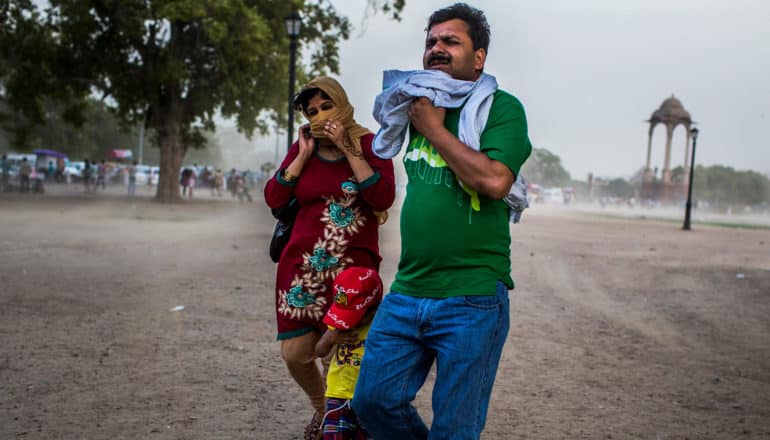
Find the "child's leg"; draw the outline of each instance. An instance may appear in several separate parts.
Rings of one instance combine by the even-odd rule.
[[[367,440],[369,437],[367,433],[362,427],[358,419],[350,406],[350,400],[332,398],[327,398],[327,413],[326,411],[323,427],[323,440]]]

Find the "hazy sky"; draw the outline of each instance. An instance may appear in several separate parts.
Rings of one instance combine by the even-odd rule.
[[[501,87],[518,97],[527,109],[530,137],[536,147],[546,148],[559,155],[574,178],[584,180],[588,172],[607,177],[628,177],[645,164],[648,125],[644,122],[672,92],[680,99],[700,128],[696,164],[721,164],[770,174],[770,0],[552,0],[524,1],[479,0],[468,3],[485,11],[493,33],[485,71],[496,76]],[[401,23],[388,20],[381,14],[369,18],[364,34],[360,35],[365,0],[336,0],[331,2],[357,26],[350,40],[341,43],[341,81],[356,109],[356,120],[373,129],[378,128],[371,115],[372,102],[380,89],[383,69],[420,69],[425,26],[429,13],[452,2],[428,0],[407,0]],[[652,165],[662,168],[665,145],[664,128],[658,127],[653,138]],[[681,127],[675,132],[671,168],[684,163],[685,134]]]

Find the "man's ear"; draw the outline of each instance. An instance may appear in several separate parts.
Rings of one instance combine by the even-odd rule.
[[[474,69],[478,71],[483,71],[486,59],[487,54],[485,49],[480,48],[475,51],[474,58]]]

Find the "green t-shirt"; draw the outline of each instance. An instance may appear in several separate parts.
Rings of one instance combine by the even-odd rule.
[[[406,194],[401,213],[401,237],[402,249],[398,270],[392,287],[393,291],[413,296],[441,298],[464,295],[494,295],[499,280],[512,289],[514,285],[510,273],[510,238],[508,206],[501,200],[496,200],[480,195],[480,211],[472,210],[470,195],[461,188],[454,174],[431,144],[410,126],[410,140],[403,159],[408,178]],[[522,104],[513,96],[499,89],[495,94],[487,123],[481,136],[481,150],[491,158],[504,164],[516,175],[532,149],[528,138],[526,118]],[[447,110],[444,125],[457,137],[460,108]]]

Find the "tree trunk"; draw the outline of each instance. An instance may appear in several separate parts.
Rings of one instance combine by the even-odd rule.
[[[155,200],[164,203],[174,203],[182,201],[179,188],[179,172],[185,153],[185,149],[181,139],[181,121],[175,117],[175,112],[170,112],[166,116],[167,119],[164,128],[159,136],[160,146],[160,172]]]

